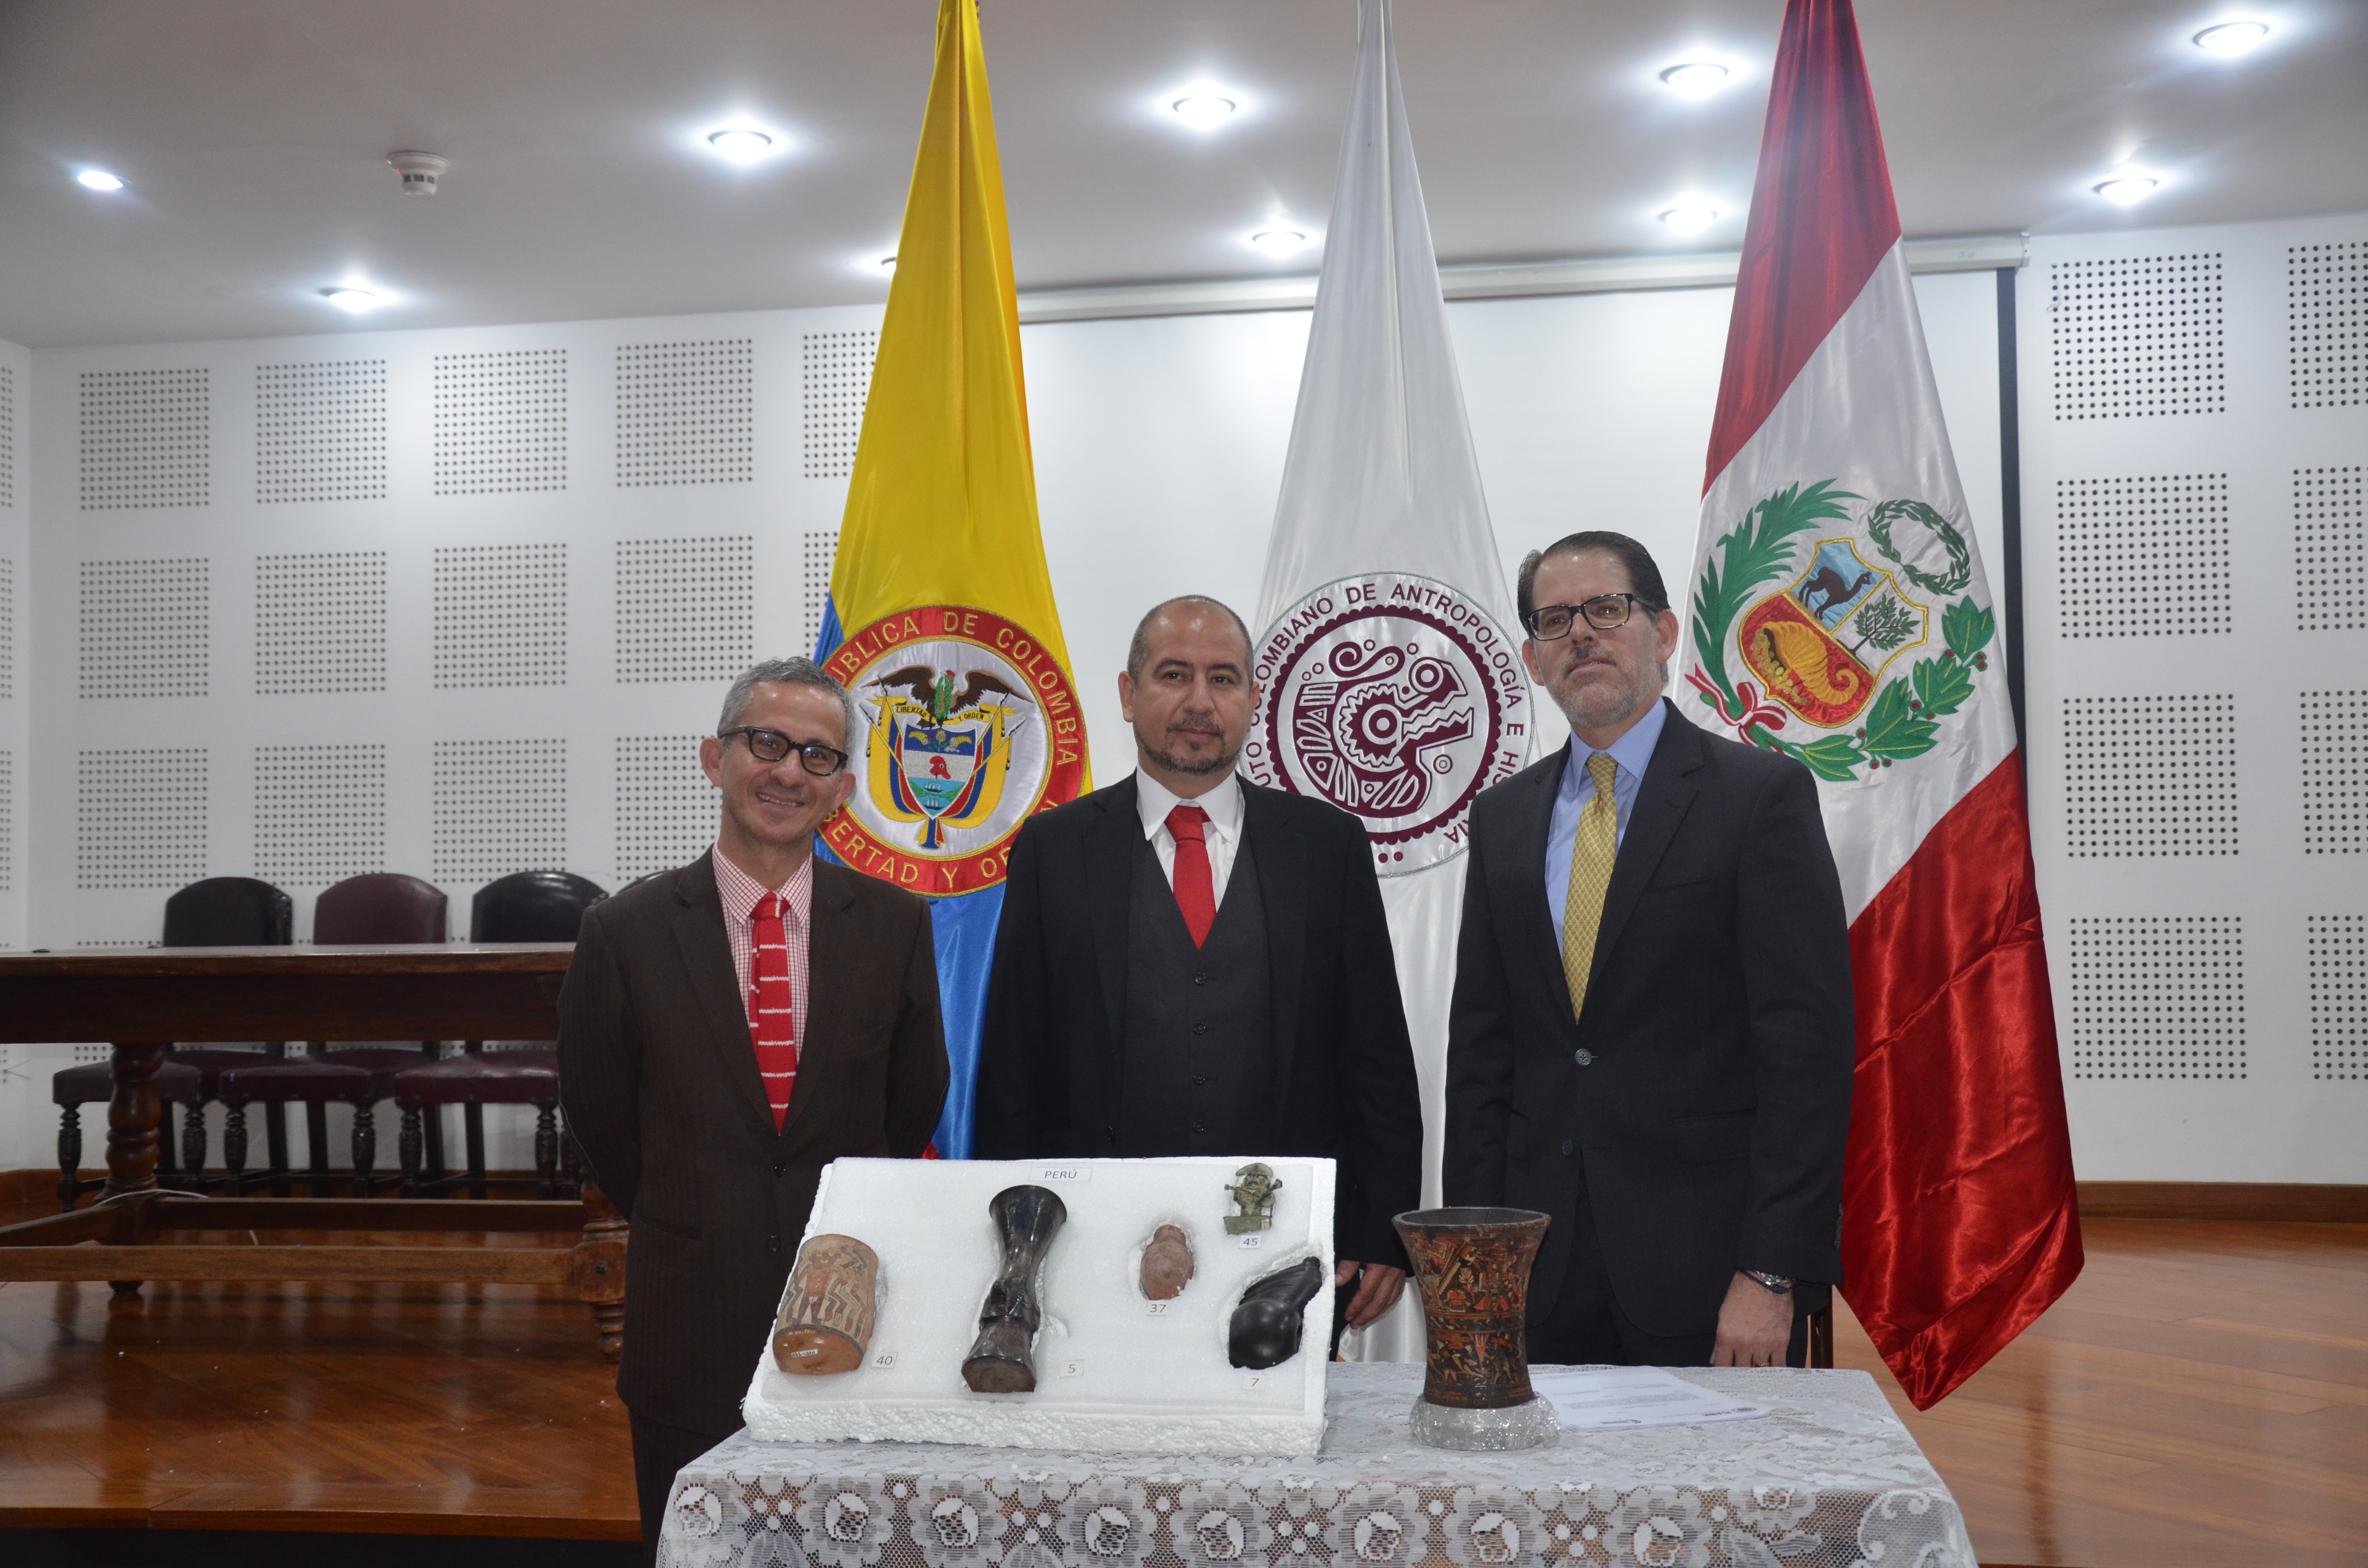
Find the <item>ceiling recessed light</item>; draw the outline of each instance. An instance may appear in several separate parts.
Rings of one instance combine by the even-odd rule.
[[[95,168],[82,171],[75,176],[79,184],[92,190],[104,192],[120,190],[125,183],[111,172]]]
[[[377,306],[381,301],[378,296],[370,290],[351,286],[333,286],[321,289],[319,293],[331,303],[351,313],[362,313]]]
[[[2214,25],[2193,35],[2192,41],[2197,47],[2210,53],[2226,58],[2236,58],[2247,54],[2264,41],[2271,29],[2267,24],[2259,21],[2244,20]]]
[[[743,165],[753,164],[769,155],[775,148],[774,138],[767,132],[748,128],[728,128],[710,133],[706,141],[717,153],[731,162]]]
[[[2160,182],[2155,177],[2139,176],[2123,176],[2106,180],[2092,187],[2096,194],[2118,205],[2132,206],[2145,199],[2157,188]]]
[[[1251,244],[1269,255],[1278,257],[1285,257],[1296,253],[1308,243],[1307,235],[1302,232],[1285,229],[1273,229],[1256,233],[1250,238]]]
[[[1676,93],[1690,99],[1702,99],[1713,95],[1728,85],[1731,74],[1726,66],[1713,62],[1693,62],[1672,66],[1659,74],[1659,80]]]
[[[1195,93],[1178,97],[1169,105],[1171,111],[1190,128],[1204,131],[1213,130],[1227,121],[1239,108],[1234,98],[1209,93]]]
[[[1697,202],[1683,202],[1661,212],[1658,218],[1672,231],[1682,235],[1692,235],[1704,232],[1721,217],[1720,210],[1709,205]]]

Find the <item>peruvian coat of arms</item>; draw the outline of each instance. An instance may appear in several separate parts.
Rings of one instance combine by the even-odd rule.
[[[1828,480],[1782,489],[1754,504],[1738,526],[1714,541],[1694,591],[1692,630],[1698,664],[1686,676],[1701,699],[1745,740],[1796,757],[1822,780],[1847,782],[1929,752],[1938,744],[1941,723],[1972,699],[1995,631],[1995,613],[1966,592],[1975,577],[1971,549],[1962,531],[1932,506],[1913,499],[1884,500],[1854,518],[1847,504],[1865,500]]]

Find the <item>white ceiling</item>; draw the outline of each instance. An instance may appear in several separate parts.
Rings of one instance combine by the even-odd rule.
[[[36,347],[866,302],[886,288],[861,262],[893,249],[930,68],[935,0],[0,0],[0,336]],[[2348,0],[1862,0],[1860,14],[1904,222],[1909,235],[2090,230],[2368,210],[2368,6]],[[1277,263],[1245,244],[1276,218],[1321,234],[1353,54],[1354,0],[985,0],[985,25],[1018,270],[1024,290],[1309,271],[1314,253]],[[1782,0],[1399,0],[1401,64],[1439,251],[1448,264],[1734,249],[1750,182]],[[750,169],[730,167],[704,150],[703,132],[741,118],[785,133],[793,150]],[[1245,110],[1216,134],[1194,134],[1163,108],[1182,86],[1205,80],[1238,95]],[[2201,27],[2239,14],[2274,22],[2271,41],[2241,63],[2213,60],[2186,41]],[[1739,67],[1738,85],[1705,104],[1685,103],[1654,79],[1666,64],[1708,55]],[[403,199],[384,155],[413,147],[449,155],[453,166],[433,199]],[[1655,216],[1684,193],[1704,194],[1731,215],[1700,237],[1678,241]],[[2110,208],[2088,188],[2126,164],[2165,181],[2141,208]],[[396,301],[366,318],[341,316],[316,290],[349,279],[385,290]],[[126,190],[94,196],[71,178],[92,165],[121,174]]]

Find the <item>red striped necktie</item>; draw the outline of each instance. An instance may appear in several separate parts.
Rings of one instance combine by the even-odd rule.
[[[1209,814],[1201,807],[1180,803],[1170,811],[1166,822],[1174,841],[1173,892],[1196,948],[1203,946],[1217,910],[1204,833]]]
[[[799,1057],[781,898],[768,892],[752,911],[754,952],[750,1006],[751,1030],[758,1065],[778,1132],[783,1129],[795,1082]]]

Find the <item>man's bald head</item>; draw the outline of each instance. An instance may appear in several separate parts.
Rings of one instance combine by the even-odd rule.
[[[1140,681],[1153,658],[1155,624],[1164,616],[1186,610],[1215,611],[1231,620],[1242,642],[1242,668],[1246,676],[1252,661],[1252,642],[1245,622],[1231,608],[1209,596],[1183,595],[1155,605],[1140,620],[1132,637],[1125,669],[1135,681]]]

